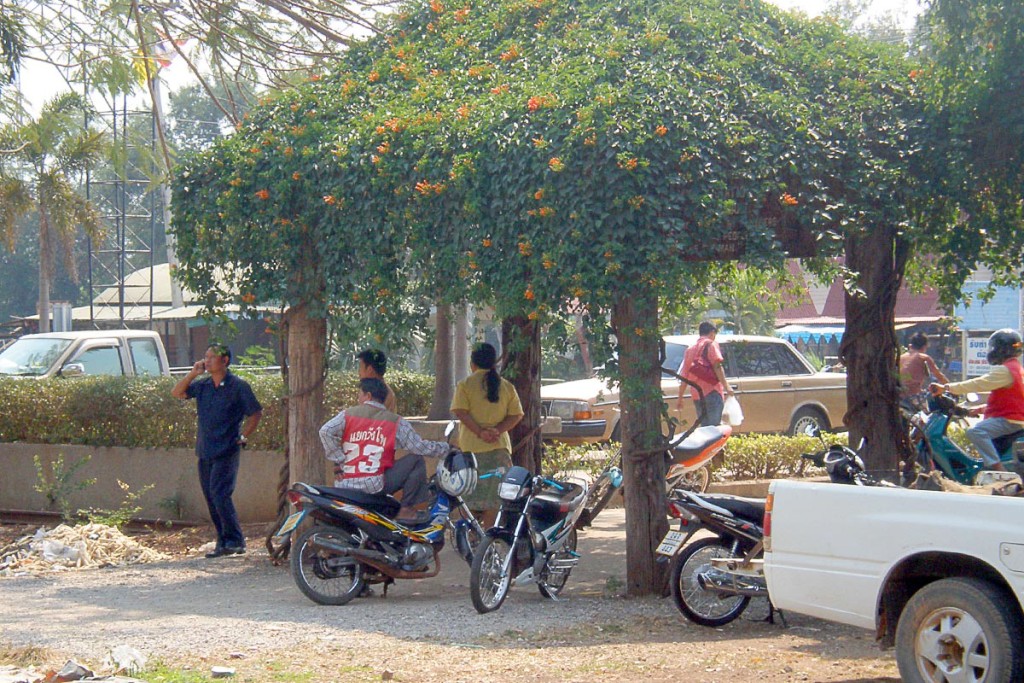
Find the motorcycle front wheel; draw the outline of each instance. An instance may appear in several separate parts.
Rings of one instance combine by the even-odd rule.
[[[505,539],[488,536],[477,549],[472,563],[470,579],[471,599],[476,610],[482,614],[497,610],[502,604],[507,595],[511,585],[511,572],[504,573],[503,568],[512,548]]]
[[[549,554],[538,584],[539,591],[544,597],[553,599],[562,591],[571,572],[571,567],[552,569],[552,563],[564,562],[575,557],[578,539],[576,529],[572,529],[562,548],[557,552]]]
[[[672,570],[671,585],[672,595],[678,609],[690,620],[700,625],[712,627],[717,627],[731,622],[740,616],[746,608],[750,600],[749,596],[722,596],[713,591],[703,589],[699,584],[697,578],[699,574],[712,568],[711,558],[737,558],[741,556],[734,552],[718,537],[701,539],[691,544],[675,557]]]
[[[364,585],[363,566],[354,559],[331,549],[327,545],[359,548],[359,539],[341,529],[321,526],[314,526],[302,533],[293,545],[290,557],[292,575],[298,587],[310,600],[323,605],[345,605],[361,593]]]

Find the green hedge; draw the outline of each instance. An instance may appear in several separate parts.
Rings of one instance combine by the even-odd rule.
[[[195,443],[196,416],[194,402],[174,399],[170,393],[177,379],[164,377],[154,378],[85,377],[42,381],[0,379],[0,442],[18,442],[164,448],[192,448]],[[283,399],[285,392],[280,375],[259,375],[243,373],[264,408],[261,424],[251,441],[251,448],[263,450],[281,450],[283,446]],[[386,378],[398,397],[399,411],[404,415],[425,415],[428,409],[433,390],[433,377],[391,370]],[[324,420],[356,402],[358,377],[351,373],[331,373],[326,380]]]
[[[804,453],[822,450],[821,442],[817,438],[806,436],[793,437],[771,434],[743,434],[731,437],[722,452],[713,459],[711,464],[713,481],[727,481],[781,478],[824,474],[824,470],[817,468],[800,457]],[[546,473],[564,472],[573,470],[587,472],[594,477],[606,463],[609,457],[592,446],[569,446],[556,442],[547,444],[543,468]],[[824,435],[826,443],[847,443],[847,433],[837,434],[828,433]]]

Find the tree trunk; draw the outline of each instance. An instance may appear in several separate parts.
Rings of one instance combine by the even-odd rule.
[[[470,360],[469,339],[468,308],[466,304],[462,304],[458,307],[455,317],[454,324],[452,357],[453,381],[456,384],[467,377],[470,371],[469,364]]]
[[[526,468],[535,473],[541,473],[543,450],[540,389],[541,354],[538,323],[523,316],[505,318],[502,322],[503,375],[513,384],[519,396],[525,416],[509,433],[513,446],[513,463]]]
[[[435,383],[433,396],[427,418],[431,420],[442,420],[449,419],[451,403],[454,396],[454,376],[452,364],[452,342],[451,305],[439,303],[436,306],[436,334],[434,354],[435,376]]]
[[[309,317],[307,305],[289,307],[285,315],[288,338],[288,439],[291,482],[300,481],[315,485],[327,482],[326,462],[318,431],[323,423],[323,404],[327,330],[326,319],[322,317]]]
[[[898,368],[899,348],[895,333],[894,313],[897,293],[902,283],[910,245],[898,236],[893,226],[877,227],[865,236],[846,238],[846,266],[857,274],[858,291],[845,293],[846,328],[840,349],[840,357],[848,372],[847,389],[848,412],[843,419],[850,431],[850,445],[855,448],[865,436],[866,444],[862,453],[867,469],[873,474],[895,482],[899,481],[899,463],[902,458],[911,457],[898,406],[899,397]]]
[[[50,232],[48,215],[45,204],[40,203],[39,207],[40,217],[39,248],[39,293],[37,311],[39,318],[38,332],[45,333],[50,331],[50,282],[53,269],[54,257]]]
[[[581,357],[587,377],[594,377],[594,369],[589,347],[589,342],[586,335],[586,323],[582,314],[576,314],[575,319],[575,332],[578,344],[580,349]]]
[[[656,563],[654,551],[668,528],[666,517],[664,439],[661,429],[662,419],[662,398],[660,386],[659,345],[657,297],[652,293],[646,292],[640,295],[622,296],[613,303],[612,324],[618,339],[620,379],[620,395],[626,524],[627,594],[633,596],[654,594],[663,595],[667,584],[667,565]]]

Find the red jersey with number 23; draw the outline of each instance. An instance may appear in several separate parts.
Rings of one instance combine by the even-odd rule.
[[[342,447],[345,458],[342,477],[346,479],[353,478],[361,478],[380,475],[393,466],[395,458],[396,444],[397,422],[347,414],[342,439]]]

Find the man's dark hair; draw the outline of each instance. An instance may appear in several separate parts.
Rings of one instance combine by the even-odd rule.
[[[360,391],[368,394],[377,402],[382,404],[386,401],[388,394],[388,389],[386,385],[381,379],[375,378],[365,378],[360,380],[359,385]]]
[[[717,332],[717,327],[712,323],[708,321],[704,321],[699,324],[698,330],[699,336],[706,336],[714,332]]]
[[[922,332],[918,332],[911,337],[908,343],[910,348],[917,350],[924,349],[928,344],[928,337]]]
[[[232,353],[230,348],[225,344],[214,343],[207,347],[217,355],[226,358],[227,365],[230,365],[232,358]]]
[[[386,373],[387,367],[387,359],[386,355],[382,350],[376,349],[366,349],[358,354],[357,358],[375,371],[378,375],[382,376]]]

